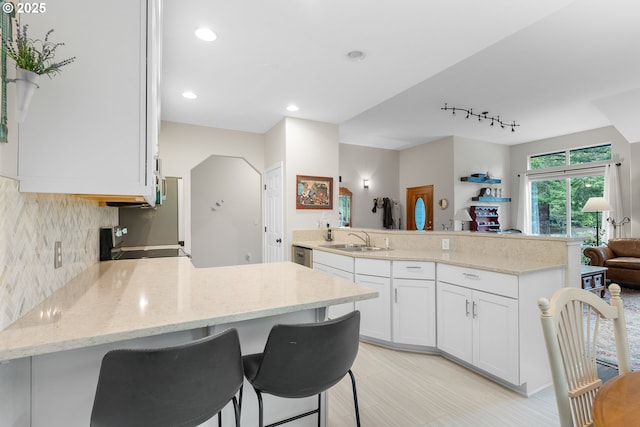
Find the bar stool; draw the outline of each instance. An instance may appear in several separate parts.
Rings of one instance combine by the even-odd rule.
[[[276,426],[317,413],[320,427],[321,394],[337,383],[348,373],[351,378],[357,427],[360,421],[357,397],[356,382],[351,367],[357,355],[359,344],[360,311],[355,311],[343,316],[326,322],[286,325],[275,325],[270,332],[263,353],[243,356],[244,374],[253,387],[257,395],[259,408],[259,427],[264,427],[262,394],[265,393],[286,398],[300,398],[318,395],[318,405],[317,409],[271,424],[265,427]]]
[[[236,329],[229,329],[221,333],[177,346],[154,349],[111,350],[105,355],[102,361],[90,423],[92,427],[176,426],[189,427],[199,425],[218,414],[218,425],[222,426],[221,411],[229,401],[233,401],[236,427],[240,427],[240,406],[235,394],[240,392],[240,402],[242,397],[243,372],[238,334]]]

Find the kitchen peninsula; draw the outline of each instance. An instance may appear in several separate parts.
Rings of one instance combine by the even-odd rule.
[[[467,232],[424,232],[389,230],[333,229],[333,241],[325,241],[325,230],[302,230],[293,232],[293,244],[312,249],[313,268],[359,283],[379,292],[376,300],[356,302],[355,307],[361,311],[361,338],[366,341],[396,349],[442,355],[524,395],[530,395],[552,384],[537,306],[539,297],[550,297],[555,290],[565,286],[580,287],[580,239],[559,237]],[[334,317],[354,309],[354,304],[329,307],[329,316]]]
[[[194,268],[186,257],[101,262],[92,266],[27,314],[0,333],[0,427],[44,426],[51,427],[87,426],[101,359],[105,352],[113,348],[155,347],[185,342],[231,327],[238,328],[243,354],[261,351],[271,326],[277,323],[313,322],[324,319],[326,306],[377,297],[376,293],[362,286],[287,262],[211,268]],[[256,398],[248,387],[245,392],[242,417],[243,425],[255,425]],[[273,409],[281,411],[292,403],[285,401]],[[316,399],[312,398],[307,402],[310,408]],[[232,420],[228,415],[224,423]]]

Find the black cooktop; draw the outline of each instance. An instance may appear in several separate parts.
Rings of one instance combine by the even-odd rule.
[[[176,257],[187,256],[185,252],[180,248],[165,248],[161,249],[133,250],[125,250],[121,251],[117,259],[134,259],[151,258],[172,257]]]

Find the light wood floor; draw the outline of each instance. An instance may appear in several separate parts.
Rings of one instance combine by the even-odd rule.
[[[391,350],[361,342],[359,353],[353,368],[357,383],[362,427],[429,427],[444,426],[467,427],[518,427],[522,426],[541,427],[559,426],[553,388],[549,387],[529,398],[524,397],[488,380],[473,372],[441,357]],[[329,427],[340,427],[355,426],[350,380],[348,376],[329,392]]]

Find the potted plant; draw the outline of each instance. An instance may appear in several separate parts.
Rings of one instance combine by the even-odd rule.
[[[46,75],[50,78],[59,73],[62,67],[72,63],[76,57],[69,58],[56,62],[55,57],[56,51],[59,46],[64,46],[64,43],[55,43],[49,40],[53,28],[46,33],[44,40],[38,39],[32,39],[28,37],[28,24],[25,24],[22,28],[18,27],[16,38],[13,41],[3,40],[7,51],[7,55],[15,61],[17,69],[18,101],[19,121],[22,122],[26,116],[27,108],[33,93],[38,86],[38,82],[41,75]]]

